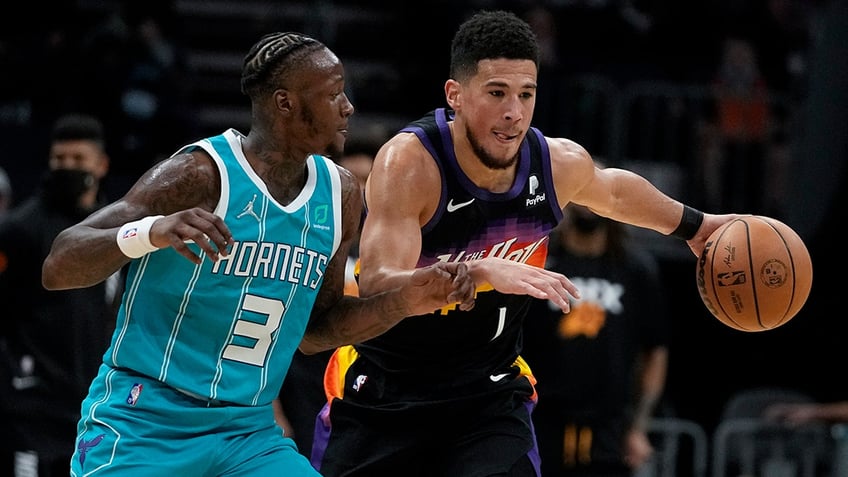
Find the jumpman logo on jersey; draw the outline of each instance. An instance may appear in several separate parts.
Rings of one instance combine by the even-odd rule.
[[[80,464],[83,465],[86,457],[87,452],[92,448],[99,444],[105,436],[105,434],[101,434],[90,440],[80,439],[79,444],[78,442],[79,460]]]
[[[258,195],[254,194],[252,199],[248,202],[244,209],[236,216],[236,219],[239,219],[246,215],[251,215],[259,222],[261,221],[260,217],[255,213],[253,209],[255,201]]]

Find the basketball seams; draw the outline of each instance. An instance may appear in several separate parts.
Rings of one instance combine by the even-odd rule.
[[[781,318],[772,328],[782,325],[786,322],[792,308],[795,299],[796,287],[797,283],[795,265],[795,258],[792,251],[792,248],[787,241],[786,238],[779,228],[769,220],[766,217],[756,217],[762,222],[768,225],[780,239],[789,258],[792,282],[791,284],[792,292],[790,295],[789,302],[783,315]]]
[[[739,220],[745,225],[745,236],[747,248],[747,252],[748,268],[750,276],[751,288],[751,292],[753,299],[755,312],[757,323],[762,330],[769,329],[763,322],[760,308],[758,288],[758,281],[755,276],[753,245],[751,238],[751,224],[745,220]]]
[[[766,217],[766,221],[775,222],[771,224],[777,229],[786,249],[790,259],[790,268],[792,275],[792,293],[790,303],[788,308],[786,322],[799,312],[808,299],[811,289],[813,274],[811,257],[804,242],[794,229],[776,220]]]
[[[736,321],[732,315],[726,310],[723,301],[719,296],[719,289],[720,289],[716,273],[711,273],[712,293],[714,301],[716,302],[722,314],[739,329],[743,331],[747,331],[746,327]],[[710,260],[710,269],[715,271],[715,263],[717,252],[719,249],[718,244],[722,242],[722,238],[729,232],[736,222],[741,222],[747,226],[742,220],[736,219],[723,228],[714,243],[717,245],[713,248]]]

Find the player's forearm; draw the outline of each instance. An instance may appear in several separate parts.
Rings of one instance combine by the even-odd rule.
[[[377,270],[367,269],[367,262],[362,260],[363,267],[360,272],[358,281],[359,291],[359,296],[364,297],[369,297],[383,293],[389,290],[395,290],[408,282],[415,270],[407,270],[383,268]]]
[[[101,230],[79,225],[61,232],[55,239],[51,251],[42,266],[42,285],[49,290],[56,290],[88,287],[100,283],[127,263],[128,259],[117,246],[114,238],[116,230]]]
[[[346,296],[342,297],[337,304],[320,317],[313,318],[300,345],[300,350],[306,354],[312,354],[345,345],[359,343],[375,337],[385,332],[408,315],[409,311],[399,289],[395,289],[365,298]]]
[[[492,286],[492,273],[498,273],[497,262],[501,261],[506,259],[491,257],[487,257],[482,259],[468,261],[467,263],[469,274],[477,285],[479,287]]]
[[[616,220],[656,231],[662,234],[667,235],[674,231],[680,223],[683,213],[683,205],[657,188],[643,177],[626,170],[616,170],[616,176],[615,199],[609,211],[595,211]]]

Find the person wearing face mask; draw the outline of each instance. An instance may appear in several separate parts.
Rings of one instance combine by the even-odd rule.
[[[567,274],[582,291],[581,299],[572,301],[571,311],[566,314],[546,300],[535,300],[524,323],[525,343],[524,354],[533,365],[539,399],[534,415],[543,475],[554,477],[629,477],[649,460],[653,452],[646,428],[663,393],[668,361],[668,325],[657,263],[653,257],[626,241],[626,230],[623,225],[595,214],[586,207],[570,204],[565,209],[563,222],[553,231],[546,268]]]
[[[100,120],[89,115],[69,114],[57,119],[51,131],[47,169],[33,194],[9,211],[0,221],[0,300],[8,306],[0,321],[0,403],[3,407],[5,442],[12,445],[3,475],[43,477],[66,476],[69,462],[74,446],[80,403],[97,371],[114,323],[113,300],[117,294],[117,279],[86,288],[48,292],[41,283],[41,266],[59,232],[108,203],[99,186],[109,169],[109,160],[104,143],[104,127]]]

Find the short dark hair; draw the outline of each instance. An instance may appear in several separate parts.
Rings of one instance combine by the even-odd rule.
[[[313,38],[297,32],[278,32],[265,35],[255,44],[251,48],[245,56],[241,78],[241,92],[252,98],[259,94],[268,93],[277,88],[279,79],[285,79],[285,74],[295,69],[295,65],[309,54],[320,49],[326,48],[324,44]]]
[[[69,113],[60,117],[55,121],[52,129],[50,138],[51,142],[79,140],[88,140],[96,142],[103,145],[104,141],[104,130],[103,123],[97,118],[88,114],[78,113]]]
[[[503,58],[510,59],[531,59],[539,68],[540,51],[536,36],[527,22],[510,12],[497,10],[498,11],[479,11],[461,24],[452,41],[451,50],[450,78],[461,80],[474,75],[477,70],[478,62],[482,60]]]

